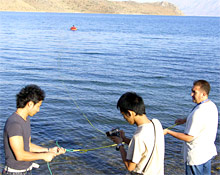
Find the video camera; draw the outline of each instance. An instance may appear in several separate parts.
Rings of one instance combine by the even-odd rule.
[[[112,129],[111,131],[106,132],[106,135],[109,136],[115,136],[120,137],[120,128],[114,128],[116,129]]]

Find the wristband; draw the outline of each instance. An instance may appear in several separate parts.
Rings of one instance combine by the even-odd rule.
[[[119,143],[116,147],[116,150],[119,151],[120,147],[120,146],[124,146],[124,144],[123,143]]]

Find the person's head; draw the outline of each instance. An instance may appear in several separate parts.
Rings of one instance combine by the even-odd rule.
[[[39,112],[40,107],[45,97],[45,93],[44,92],[41,88],[36,85],[28,85],[21,89],[21,90],[16,96],[16,107],[19,108],[24,108],[28,106],[31,110],[30,111],[30,116],[32,116],[38,112]]]
[[[197,80],[195,81],[194,81],[191,94],[193,102],[197,103],[197,104],[207,99],[211,88],[209,83],[207,81],[203,80]]]
[[[129,117],[133,114],[134,115],[141,115],[139,116],[146,114],[145,109],[145,105],[143,99],[138,95],[134,92],[128,92],[124,94],[123,94],[118,101],[117,106],[118,109],[120,109],[120,111],[124,117]]]

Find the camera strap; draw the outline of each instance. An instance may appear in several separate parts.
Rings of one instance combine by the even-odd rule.
[[[155,148],[156,140],[156,132],[155,125],[152,120],[150,121],[152,122],[154,129],[154,144],[153,149],[149,158],[143,170],[141,171],[144,173],[151,159]]]

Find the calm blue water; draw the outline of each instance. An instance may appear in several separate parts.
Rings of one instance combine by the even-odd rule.
[[[51,147],[55,146],[55,141],[59,140],[61,146],[74,149],[83,148],[93,148],[113,144],[106,137],[92,127],[87,121],[84,116],[88,117],[95,127],[104,132],[118,126],[125,131],[127,136],[131,137],[136,128],[127,124],[116,108],[117,99],[126,91],[134,91],[143,97],[146,105],[147,116],[151,119],[158,118],[165,128],[171,126],[177,118],[186,117],[194,105],[191,100],[190,92],[193,81],[197,79],[205,79],[209,81],[212,87],[210,98],[220,107],[220,18],[194,17],[149,16],[129,15],[76,14],[42,13],[26,13],[0,12],[0,132],[2,136],[5,121],[15,110],[15,96],[21,88],[28,84],[36,84],[46,91],[46,99],[43,104],[40,112],[31,118],[32,128],[32,141],[43,146]],[[125,174],[125,169],[121,161],[119,153],[113,148],[107,148],[82,154],[78,153],[68,153],[53,160],[50,165],[54,174],[83,174]],[[166,136],[166,146],[165,169],[166,175],[184,175],[184,169],[181,151],[182,143],[170,136]],[[49,175],[45,161],[37,161],[42,166],[38,169],[34,174]],[[0,168],[3,168],[4,160],[2,137],[0,137],[0,147],[1,153]],[[220,126],[217,138],[218,152],[220,152]],[[73,25],[79,28],[76,32],[68,29]],[[183,131],[184,126],[176,126],[175,131]],[[219,163],[219,157],[212,163]]]

